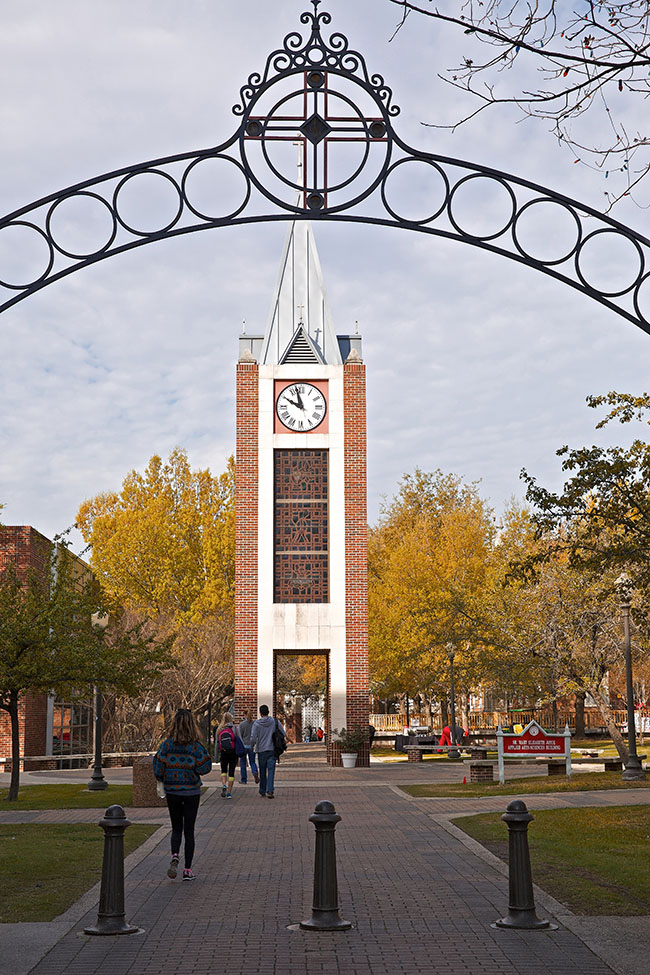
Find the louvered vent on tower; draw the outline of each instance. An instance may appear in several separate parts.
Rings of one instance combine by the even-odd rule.
[[[306,334],[302,325],[300,325],[297,330],[280,361],[281,364],[320,364],[322,361],[313,345]]]

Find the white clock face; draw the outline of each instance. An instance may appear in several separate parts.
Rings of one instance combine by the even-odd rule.
[[[326,401],[322,392],[316,387],[308,383],[296,383],[283,389],[277,397],[276,406],[277,415],[282,424],[293,432],[304,432],[312,430],[320,424],[326,415]]]

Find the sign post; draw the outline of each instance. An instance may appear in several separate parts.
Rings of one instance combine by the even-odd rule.
[[[567,778],[571,776],[571,762],[570,733],[567,723],[563,735],[549,735],[533,718],[520,734],[504,733],[500,722],[497,731],[499,781],[503,786],[505,779],[505,757],[552,757],[565,756]]]

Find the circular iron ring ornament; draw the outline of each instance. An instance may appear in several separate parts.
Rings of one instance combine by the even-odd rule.
[[[36,232],[45,241],[49,254],[45,270],[39,275],[31,279],[26,284],[12,284],[4,280],[0,274],[0,286],[4,287],[10,290],[22,291],[26,290],[28,293],[42,283],[50,273],[54,264],[55,256],[54,247],[49,235],[36,225],[28,221],[14,220],[13,221],[0,225],[0,236],[3,230],[15,227],[25,227]]]
[[[177,224],[183,214],[184,202],[182,190],[177,181],[172,175],[159,168],[144,168],[128,174],[120,181],[113,194],[113,206],[116,218],[123,228],[135,236],[144,237],[167,233]],[[128,183],[136,179],[148,175],[162,176],[173,187],[178,199],[178,207],[174,217],[158,229],[145,231],[136,229],[128,224],[119,213],[119,194]]]
[[[334,31],[326,41],[321,30],[333,20],[328,12],[319,12],[320,0],[311,0],[313,11],[301,14],[300,21],[309,30],[291,32],[269,55],[262,70],[249,75],[232,110],[239,122],[235,133],[219,145],[138,163],[77,183],[17,209],[0,219],[0,234],[13,226],[26,228],[45,240],[44,271],[22,285],[9,283],[0,266],[0,288],[17,293],[0,297],[0,312],[73,272],[96,262],[157,240],[219,227],[310,218],[406,229],[471,244],[539,271],[587,295],[650,334],[650,316],[641,312],[641,290],[645,293],[650,239],[608,216],[547,187],[478,164],[416,150],[400,139],[392,124],[400,109],[393,101],[393,93],[380,74],[369,72],[363,55],[351,48],[345,35]],[[341,119],[328,117],[326,101],[329,92],[354,109],[341,140],[365,142],[362,166],[353,161],[351,178],[328,188],[327,179],[305,168],[300,203],[282,201],[276,194],[278,176],[260,151],[259,155],[275,185],[268,187],[250,165],[247,141],[269,139],[270,121],[259,112],[270,89],[282,81],[282,98],[292,84],[307,102],[303,118],[295,119],[294,133],[313,156],[337,127]],[[640,259],[640,269],[629,286],[612,292],[589,282],[580,258],[594,233],[616,233],[633,244]],[[78,254],[54,233],[53,216],[67,199],[84,194],[103,203],[114,222],[109,241],[90,253]],[[397,206],[389,204],[390,184],[388,177],[408,161],[427,162],[441,177],[445,204],[426,220],[406,220]],[[535,202],[551,201],[569,212],[578,225],[578,241],[565,256],[542,261],[533,257],[531,247],[523,246],[523,216]],[[453,214],[454,198],[466,181],[480,177],[494,180],[509,194],[513,211],[507,223],[496,233],[478,234],[463,229],[464,220]],[[137,175],[154,174],[171,183],[178,198],[176,212],[161,219],[157,230],[144,231],[132,227],[119,192]],[[196,205],[188,180],[200,162],[211,158],[230,162],[244,174],[245,186],[222,217],[209,216],[209,208]],[[252,186],[273,205],[252,210]],[[371,109],[366,113],[355,103],[354,88],[360,92],[359,103]],[[281,186],[297,185],[279,173]],[[372,147],[382,145],[383,161]],[[370,205],[367,212],[359,207],[366,199]],[[352,199],[342,200],[348,185]],[[595,223],[599,229],[582,238]],[[368,167],[368,178],[364,180],[364,165]]]
[[[450,222],[461,236],[478,241],[490,241],[501,237],[514,223],[517,212],[517,201],[514,191],[504,177],[488,173],[473,173],[460,179],[452,188],[448,198],[448,215]],[[510,199],[511,207],[511,212],[506,222],[497,232],[476,234],[462,228],[453,215],[452,205],[455,196],[461,187],[477,179],[489,180],[504,188]]]
[[[582,227],[578,216],[574,209],[568,203],[545,196],[530,200],[521,207],[515,217],[512,229],[513,242],[519,253],[529,261],[546,266],[554,266],[562,264],[574,256],[581,242],[582,236]],[[561,208],[571,216],[575,222],[577,234],[575,245],[561,257],[549,260],[535,257],[522,245],[518,237],[517,228],[520,221],[525,212],[540,204],[549,204]]]
[[[49,208],[46,218],[46,229],[53,247],[66,257],[76,260],[82,260],[99,255],[107,251],[116,237],[118,228],[117,219],[115,211],[108,201],[96,193],[85,191],[80,191],[60,198]],[[52,228],[52,220],[58,208],[72,200],[81,198],[88,198],[98,201],[108,213],[111,219],[111,231],[105,244],[93,250],[76,253],[66,249],[57,242],[56,236]]]
[[[222,153],[217,152],[212,154],[202,156],[192,162],[184,171],[181,182],[182,199],[190,211],[199,218],[206,221],[223,220],[231,220],[238,216],[245,208],[250,200],[251,192],[251,180],[245,169],[238,161]],[[233,165],[243,175],[246,189],[243,200],[239,206],[227,213],[219,215],[210,215],[202,212],[191,203],[187,191],[187,181],[192,172],[201,164],[211,160],[222,160]]]
[[[636,314],[641,321],[650,322],[650,317],[644,315],[641,310],[639,296],[640,291],[646,282],[650,282],[650,270],[640,279],[634,291],[633,302]],[[648,299],[648,304],[650,304],[650,299]]]
[[[621,297],[638,288],[644,273],[645,265],[645,259],[644,254],[638,242],[626,233],[612,228],[601,228],[594,231],[582,239],[577,249],[575,257],[575,269],[578,277],[588,291],[592,292],[596,290],[580,269],[580,259],[583,249],[589,241],[603,234],[614,234],[622,239],[630,242],[636,250],[639,260],[639,270],[631,284],[622,289],[614,291],[606,291],[598,288],[600,294],[608,298]]]
[[[386,209],[397,222],[410,224],[414,226],[422,226],[433,222],[447,208],[450,197],[450,184],[447,175],[438,163],[426,157],[415,156],[401,159],[391,165],[382,181],[381,188],[381,198]],[[425,218],[417,220],[404,217],[388,203],[386,189],[390,176],[401,167],[413,163],[422,163],[429,166],[441,176],[444,188],[444,198],[442,204],[433,214]]]

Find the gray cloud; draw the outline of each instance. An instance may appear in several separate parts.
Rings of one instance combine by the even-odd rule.
[[[523,465],[551,486],[562,481],[554,450],[563,443],[597,442],[593,413],[583,407],[586,394],[614,388],[640,391],[645,387],[650,338],[602,307],[531,270],[465,246],[401,232],[324,224],[316,232],[337,331],[347,332],[359,321],[368,369],[370,518],[405,470],[440,467],[476,481],[498,509],[521,488],[518,473]],[[0,316],[0,493],[6,523],[29,523],[49,535],[71,523],[81,500],[100,491],[118,488],[125,473],[180,444],[188,449],[193,464],[221,470],[234,445],[234,365],[242,319],[251,331],[265,328],[285,231],[281,224],[194,234],[138,249],[70,276]],[[0,44],[0,213],[78,180],[159,155],[218,144],[236,127],[230,111],[246,78],[296,24],[303,2],[194,3],[60,0],[33,0],[30,4],[5,6]],[[378,0],[329,0],[334,23],[386,78],[403,110],[395,125],[410,144],[509,170],[600,206],[603,186],[569,165],[541,128],[514,124],[514,114],[485,116],[456,134],[422,127],[442,107],[450,120],[459,113],[455,93],[435,81],[435,68],[460,41],[456,35],[415,19],[389,44],[397,11]],[[628,207],[618,218],[639,225],[640,213]],[[144,198],[137,201],[145,217],[153,211]]]

